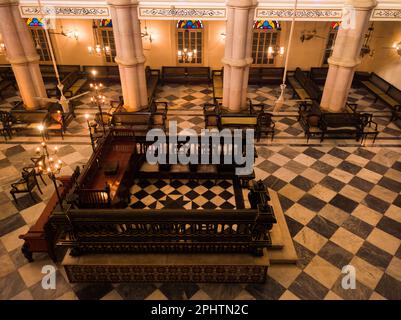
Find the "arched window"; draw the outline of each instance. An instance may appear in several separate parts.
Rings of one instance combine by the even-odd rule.
[[[50,53],[49,46],[44,29],[43,28],[45,24],[45,21],[41,18],[28,18],[26,22],[31,32],[37,52],[40,58],[40,61],[46,62],[51,61],[51,57]]]
[[[266,20],[256,20],[254,23],[254,28],[252,46],[252,50],[253,64],[258,66],[267,65],[271,65],[275,64],[275,57],[280,53],[279,40],[279,35],[281,30],[281,26],[279,21]]]
[[[337,37],[337,33],[341,25],[341,22],[331,22],[329,33],[327,39],[326,46],[323,59],[323,66],[327,66],[328,64],[328,58],[331,56],[336,38]]]
[[[112,19],[101,19],[94,23],[94,28],[96,25],[96,30],[94,30],[94,35],[96,44],[100,44],[102,48],[109,48],[109,50],[103,50],[103,55],[105,62],[109,63],[113,63],[116,55],[116,49],[113,31],[112,26]]]
[[[202,21],[198,20],[179,20],[177,23],[177,62],[180,64],[202,64],[203,48],[203,25]]]

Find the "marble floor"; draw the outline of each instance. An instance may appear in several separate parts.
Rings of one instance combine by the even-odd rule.
[[[368,140],[364,146],[353,140],[326,140],[322,143],[314,138],[307,144],[302,131],[296,120],[296,108],[292,102],[287,102],[275,117],[277,132],[274,140],[262,139],[256,146],[258,154],[255,165],[255,176],[278,193],[299,259],[297,265],[279,266],[270,266],[266,284],[163,284],[157,283],[135,284],[69,284],[63,269],[57,266],[57,290],[43,290],[41,286],[41,267],[46,264],[53,264],[45,254],[36,254],[34,263],[27,263],[20,251],[22,241],[18,239],[37,219],[54,189],[46,177],[47,187],[41,183],[43,195],[35,190],[34,201],[27,196],[21,196],[16,204],[9,195],[10,183],[18,179],[22,167],[27,164],[40,140],[40,136],[28,135],[15,136],[11,141],[0,140],[0,279],[0,299],[401,299],[401,130],[389,120],[389,111],[362,89],[354,87],[349,100],[361,104],[361,110],[372,112],[381,132],[375,144]],[[204,124],[201,105],[212,98],[211,88],[207,85],[193,86],[172,85],[159,88],[158,99],[169,103],[168,119],[178,121],[178,127],[201,129]],[[48,143],[52,146],[56,144],[60,147],[59,156],[64,164],[63,173],[68,174],[78,165],[83,165],[91,154],[84,113],[97,111],[88,105],[88,99],[82,99],[77,109],[78,116],[70,126],[64,140],[53,136]],[[249,98],[272,105],[279,94],[276,87],[249,87]],[[342,267],[349,264],[356,268],[356,290],[345,290],[341,288]],[[113,100],[120,94],[118,85],[108,87],[105,94]],[[12,94],[0,104],[0,109],[8,109],[16,98]],[[188,201],[183,193],[182,202]],[[287,97],[292,95],[288,90]]]

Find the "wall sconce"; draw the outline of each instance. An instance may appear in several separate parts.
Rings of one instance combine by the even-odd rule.
[[[4,43],[2,41],[0,44],[0,55],[5,55],[6,53],[6,48]]]
[[[152,34],[150,33],[148,33],[146,22],[146,19],[145,22],[144,32],[141,32],[141,37],[144,38],[148,38],[150,43],[152,43]]]
[[[96,24],[95,20],[93,20],[93,25],[92,25],[94,40],[94,44],[87,47],[88,52],[90,55],[94,55],[101,56],[103,51],[106,55],[110,55],[111,54],[111,50],[109,46],[102,46],[100,41],[98,31],[98,27]]]
[[[283,56],[285,52],[285,48],[282,46],[269,46],[268,49],[267,54],[268,58],[270,56],[276,56],[278,55]]]
[[[220,33],[222,41],[223,40],[227,39],[226,38],[226,34],[227,33],[224,32]]]
[[[395,42],[392,47],[393,48],[396,50],[397,54],[401,56],[401,42]]]

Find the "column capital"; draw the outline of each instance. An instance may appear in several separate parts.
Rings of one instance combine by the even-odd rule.
[[[357,66],[361,63],[361,59],[359,57],[354,59],[343,59],[336,57],[332,56],[328,58],[328,63],[331,65],[333,65],[348,68],[353,68]]]
[[[121,60],[117,55],[114,60],[117,64],[128,67],[132,67],[137,65],[140,64],[144,64],[146,60],[145,56],[142,56],[131,59],[125,59],[121,58]]]
[[[139,1],[137,0],[107,0],[107,4],[113,6],[137,6],[139,5]]]
[[[345,3],[347,5],[352,5],[355,9],[368,10],[372,9],[378,5],[377,0],[346,0]]]
[[[227,0],[226,3],[227,6],[241,9],[253,8],[257,6],[257,1],[255,0]]]

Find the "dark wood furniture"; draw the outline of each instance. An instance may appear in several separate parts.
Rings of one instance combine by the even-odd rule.
[[[132,129],[136,135],[146,135],[147,131],[151,128],[152,124],[152,112],[116,112],[112,114],[111,125],[115,128],[123,128]]]
[[[10,115],[8,112],[4,111],[0,111],[0,130],[2,135],[3,135],[6,141],[8,138],[11,139],[11,124]]]
[[[361,83],[371,92],[375,95],[376,101],[379,99],[387,104],[391,109],[392,114],[391,121],[398,120],[396,119],[401,119],[401,91],[379,76],[375,73],[371,73],[371,74],[368,80],[362,80]]]
[[[44,252],[48,253],[51,259],[56,262],[57,258],[54,249],[54,242],[52,238],[49,238],[49,234],[45,230],[50,216],[58,204],[58,198],[56,192],[54,192],[45,207],[38,219],[29,229],[27,233],[19,236],[20,239],[24,240],[24,243],[21,249],[22,253],[29,262],[33,262],[33,252]],[[60,197],[64,198],[66,194],[75,183],[80,171],[78,166],[72,176],[62,176],[56,179],[63,184],[59,188]]]
[[[73,256],[89,253],[226,253],[232,252],[263,255],[263,249],[271,245],[270,231],[276,220],[273,210],[267,201],[268,197],[258,197],[266,200],[259,200],[255,209],[246,209],[242,206],[231,210],[201,210],[169,209],[151,210],[133,209],[125,207],[118,209],[119,200],[127,196],[127,191],[135,178],[140,176],[140,170],[145,159],[145,153],[152,147],[152,143],[134,135],[128,130],[111,129],[101,145],[91,157],[78,179],[76,184],[66,198],[70,204],[64,213],[55,209],[50,217],[46,230],[49,239],[54,239],[55,246],[72,248],[70,252]],[[236,197],[242,195],[242,189],[237,190],[240,177],[235,175],[236,163],[231,164],[221,164],[216,172],[219,177],[225,177],[233,180]],[[188,179],[190,171],[184,173],[158,170],[154,173],[158,178],[171,177]],[[104,175],[105,163],[119,161],[118,173],[112,177]],[[176,137],[166,137],[168,146],[165,150],[171,150],[170,143],[176,144]],[[192,179],[201,178],[198,172],[192,171]],[[205,178],[212,179],[211,174],[205,172]],[[199,148],[188,148],[195,151]],[[200,136],[196,140],[199,144]],[[147,173],[142,172],[142,177]],[[104,187],[107,182],[108,188]]]
[[[40,69],[43,79],[47,81],[56,81],[56,77],[53,65],[51,64],[40,64]],[[57,68],[59,75],[62,81],[67,75],[71,73],[80,71],[80,66],[78,65],[58,65]]]
[[[223,69],[219,69],[221,70],[212,70],[212,77],[213,97],[215,101],[216,97],[218,99],[222,99],[223,97],[223,76],[224,72]]]
[[[288,82],[293,89],[295,94],[302,100],[316,100],[319,104],[322,96],[322,93],[319,87],[309,78],[307,76],[299,67],[293,73],[289,73]]]
[[[78,94],[81,93],[82,89],[86,87],[87,87],[88,81],[87,75],[79,71],[75,71],[70,73],[61,81],[63,85],[64,86],[63,91],[65,97],[69,98]],[[46,90],[48,95],[49,96],[53,96],[59,98],[60,96],[60,92],[58,88],[53,88],[55,89],[50,89]]]
[[[145,69],[146,82],[147,86],[148,100],[149,105],[151,105],[155,97],[156,92],[157,88],[160,78],[160,70],[156,69],[151,69],[148,65]]]
[[[45,126],[48,119],[48,110],[27,110],[23,109],[21,110],[10,110],[10,116],[11,130],[15,131],[26,130],[35,130],[39,133],[38,128],[41,125]]]
[[[281,84],[283,79],[284,72],[284,68],[280,67],[250,67],[249,72],[249,79],[248,83],[251,84],[255,84],[261,86],[269,84]]]
[[[17,203],[17,201],[16,194],[23,193],[29,193],[29,194],[34,202],[35,200],[32,193],[32,191],[36,186],[41,194],[42,192],[36,178],[36,173],[34,168],[27,172],[25,171],[22,172],[22,178],[17,181],[16,182],[11,184],[11,188],[10,193],[12,196],[15,202]]]
[[[15,82],[11,80],[8,79],[7,76],[4,76],[0,74],[0,98],[3,99],[4,99],[4,90],[5,92],[8,88],[13,87],[16,91],[17,89],[17,87]]]
[[[258,115],[257,120],[257,124],[256,135],[257,141],[260,141],[261,137],[265,134],[266,138],[270,135],[271,136],[271,140],[272,142],[274,137],[275,131],[275,123],[272,118],[273,118],[273,114],[264,112],[260,112]]]
[[[92,82],[96,80],[97,81],[116,82],[120,82],[120,76],[118,66],[83,66],[83,70],[86,75],[87,78]],[[91,72],[94,70],[96,71],[96,75],[95,75]]]
[[[304,131],[308,143],[310,138],[316,136],[321,137],[322,133],[320,126],[320,121],[322,113],[319,105],[314,100],[310,103],[303,102],[299,104],[298,116],[298,120],[300,124]]]
[[[310,70],[309,76],[312,81],[319,85],[324,85],[327,77],[329,67],[312,67]]]
[[[162,66],[162,83],[210,83],[211,80],[210,75],[210,67],[182,67],[166,66]]]

